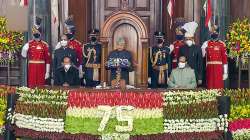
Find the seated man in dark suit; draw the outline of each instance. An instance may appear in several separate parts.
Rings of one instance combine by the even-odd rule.
[[[66,56],[63,59],[62,66],[56,69],[55,76],[55,78],[54,85],[61,86],[78,86],[80,85],[79,72],[77,68],[73,65],[72,65],[70,57]]]

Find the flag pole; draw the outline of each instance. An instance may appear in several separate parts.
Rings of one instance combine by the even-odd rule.
[[[194,15],[195,17],[194,12],[195,11],[194,8],[195,4],[194,0],[193,1],[193,22],[194,20]]]

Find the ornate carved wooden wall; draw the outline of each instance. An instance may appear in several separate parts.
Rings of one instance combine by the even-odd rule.
[[[88,30],[90,30],[92,26],[91,27],[92,11],[91,13],[92,7],[92,0],[69,0],[69,15],[73,15],[74,17],[74,21],[76,25],[77,32],[76,33],[76,37],[80,42],[85,43],[88,41]]]
[[[102,63],[104,64],[107,56],[109,52],[115,48],[115,40],[120,36],[127,38],[128,42],[128,50],[132,52],[133,56],[134,62],[138,64],[135,70],[135,85],[139,86],[142,85],[147,85],[148,70],[147,69],[148,65],[147,61],[148,55],[148,46],[153,44],[153,33],[157,30],[161,30],[161,10],[160,5],[161,1],[157,0],[94,0],[93,3],[94,20],[93,21],[95,27],[101,29],[101,40],[104,46],[103,53],[104,58]],[[102,65],[102,81],[108,81],[108,74]]]
[[[250,11],[249,13],[250,1],[248,0],[230,0],[230,2],[231,8],[230,6],[231,20],[233,21],[239,19],[237,18],[244,19],[242,18],[246,17],[250,19]]]
[[[153,43],[153,33],[157,30],[161,30],[161,24],[162,26],[161,17],[162,19],[161,12],[161,0],[126,0],[128,5],[128,10],[133,11],[140,17],[147,27],[149,35],[151,46]],[[93,0],[93,5],[94,18],[93,23],[95,27],[100,29],[103,25],[106,19],[115,12],[120,10],[122,7],[122,2],[125,0]]]
[[[134,77],[135,81],[130,81],[131,83],[130,84],[139,86],[143,85],[146,86],[147,84],[148,70],[147,72],[148,60],[147,62],[148,54],[148,44],[149,44],[147,28],[146,26],[139,16],[132,12],[127,10],[123,10],[115,13],[108,18],[106,20],[101,29],[101,41],[103,44],[103,49],[102,76],[102,81],[109,81],[108,74],[104,67],[104,63],[107,61],[107,57],[110,52],[115,49],[116,45],[115,44],[116,38],[121,37],[125,37],[127,40],[127,50],[129,50],[133,55],[133,61],[136,66],[134,70],[134,75],[131,75],[130,78]]]

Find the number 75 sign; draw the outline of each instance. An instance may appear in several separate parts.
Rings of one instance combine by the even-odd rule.
[[[98,110],[103,111],[104,113],[103,117],[98,129],[99,132],[103,132],[112,114],[112,110],[115,109],[116,113],[116,118],[118,122],[128,122],[126,123],[129,125],[125,126],[116,125],[115,128],[117,132],[129,132],[133,130],[133,118],[130,116],[122,115],[122,111],[131,111],[135,108],[132,106],[117,106],[113,107],[105,105],[101,106],[98,106]]]

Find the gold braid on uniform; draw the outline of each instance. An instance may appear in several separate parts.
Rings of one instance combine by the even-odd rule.
[[[157,62],[158,58],[159,60],[160,55],[162,55],[162,52],[160,51],[158,51],[155,55],[153,59],[152,51],[150,51],[151,56],[151,60],[153,69],[155,69],[159,71],[159,75],[158,84],[164,84],[165,82],[165,75],[164,70],[168,69],[167,67],[168,65],[156,67],[158,66],[156,66]]]
[[[159,57],[159,54],[160,56],[162,52],[160,51],[159,51],[155,54],[154,59],[151,51],[151,58],[152,66],[154,67],[156,64]]]
[[[89,63],[91,56],[92,52],[94,56],[94,61],[96,61],[96,50],[93,48],[91,49],[86,50],[88,51],[88,55],[87,56],[88,60],[87,60],[86,64],[90,64]]]
[[[85,45],[83,45],[82,52],[84,57],[87,58],[89,57],[85,54]]]

